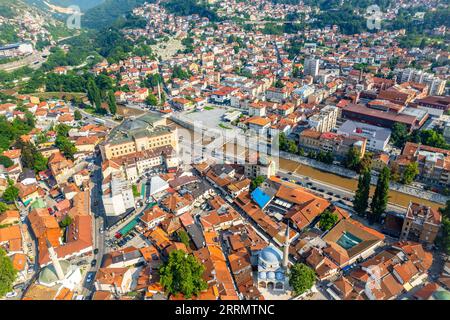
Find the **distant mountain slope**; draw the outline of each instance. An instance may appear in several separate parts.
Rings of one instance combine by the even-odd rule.
[[[2,23],[0,25],[0,45],[23,41],[30,42],[38,48],[44,43],[66,37],[73,33],[67,28],[63,22],[59,21],[49,12],[22,0],[0,0],[0,19]]]
[[[99,5],[88,10],[82,18],[82,25],[89,28],[98,29],[106,27],[111,25],[117,18],[125,16],[127,13],[131,12],[134,8],[143,4],[146,2],[151,3],[156,1],[154,0],[104,0],[104,2]]]
[[[44,2],[50,3],[49,4],[65,8],[70,6],[72,5],[76,5],[80,7],[81,11],[87,11],[87,10],[96,6],[105,1],[103,0],[25,0],[26,2],[44,10],[49,10],[49,6]]]

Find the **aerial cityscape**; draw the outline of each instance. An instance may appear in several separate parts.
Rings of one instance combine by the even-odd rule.
[[[450,79],[450,3],[442,0],[171,0],[0,0],[0,301],[29,300],[254,300],[450,300]]]

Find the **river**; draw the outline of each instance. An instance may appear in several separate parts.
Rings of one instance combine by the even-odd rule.
[[[343,177],[330,173],[322,171],[306,165],[304,165],[294,161],[285,159],[280,159],[280,169],[297,173],[304,176],[310,177],[311,179],[329,183],[341,188],[353,191],[357,190],[357,180]],[[411,201],[426,205],[436,209],[443,206],[441,204],[427,200],[403,193],[397,191],[391,190],[389,194],[390,199],[389,200],[390,203],[404,207],[407,207]],[[119,113],[125,116],[136,116],[145,112],[124,107],[119,107]],[[170,120],[168,120],[168,124],[173,127],[182,128],[182,127],[174,123]],[[231,145],[227,145],[227,150],[233,150]],[[373,193],[375,188],[372,185],[371,192]]]
[[[357,188],[358,180],[347,178],[330,173],[321,171],[309,166],[290,160],[284,159],[280,159],[280,168],[284,170],[293,172],[305,176],[307,176],[313,179],[329,183],[354,192]],[[389,193],[389,202],[403,207],[407,207],[411,201],[423,204],[437,209],[442,206],[441,204],[396,191],[392,190]],[[373,185],[371,189],[372,194],[375,188]]]

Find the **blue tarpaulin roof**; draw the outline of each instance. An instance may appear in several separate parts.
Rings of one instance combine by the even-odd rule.
[[[264,208],[271,199],[271,196],[270,196],[265,193],[264,193],[262,189],[258,187],[258,188],[255,189],[251,194],[252,199],[262,208]]]

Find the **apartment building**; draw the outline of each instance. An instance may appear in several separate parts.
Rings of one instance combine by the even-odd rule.
[[[397,83],[414,82],[428,85],[428,95],[443,95],[445,91],[446,81],[445,79],[442,79],[430,73],[424,71],[411,68],[404,69],[397,69],[393,72],[397,77]]]
[[[367,140],[366,138],[352,135],[348,136],[329,132],[322,133],[310,129],[306,129],[300,135],[299,144],[301,148],[308,152],[310,151],[315,152],[331,152],[337,160],[341,160],[345,158],[349,150],[354,147],[357,149],[362,157],[364,156],[366,150]]]
[[[319,72],[319,67],[320,61],[319,59],[311,58],[307,58],[306,60],[305,58],[304,69],[304,74],[306,75],[310,75],[315,78],[318,76]]]
[[[245,175],[245,176],[250,178],[252,179],[258,177],[256,176],[261,176],[270,177],[275,175],[277,170],[277,165],[275,161],[270,157],[261,157],[263,156],[259,157],[257,163],[246,163],[244,167]]]
[[[339,108],[332,106],[326,106],[319,111],[321,112],[312,116],[307,120],[311,128],[318,132],[329,132],[333,130],[336,125],[337,120],[339,112]]]
[[[398,166],[401,172],[403,171],[406,166],[413,162],[418,162],[419,172],[418,179],[426,183],[448,186],[450,183],[450,151],[448,150],[407,142],[401,154],[393,163]]]
[[[407,209],[400,236],[400,240],[404,241],[408,240],[417,241],[428,244],[433,244],[438,234],[441,224],[441,215],[439,211],[427,206],[411,202]]]

